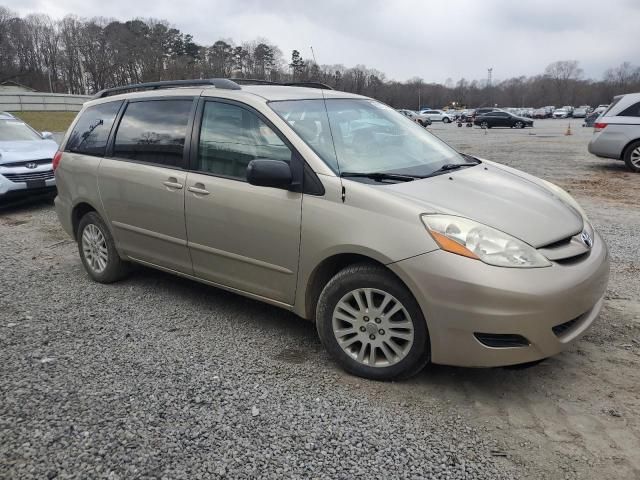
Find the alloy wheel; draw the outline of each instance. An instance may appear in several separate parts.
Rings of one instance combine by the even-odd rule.
[[[637,168],[640,168],[640,146],[639,146],[632,151],[630,157],[630,161],[633,166]]]
[[[386,292],[378,289],[368,288],[360,288],[351,291],[342,297],[334,309],[332,319],[332,329],[338,344],[345,353],[358,363],[372,367],[386,367],[398,363],[408,355],[414,343],[414,328],[412,320],[407,310],[398,299]]]
[[[82,236],[82,248],[87,265],[96,273],[101,273],[106,269],[108,261],[108,251],[105,237],[100,229],[95,224],[88,224],[84,230]]]

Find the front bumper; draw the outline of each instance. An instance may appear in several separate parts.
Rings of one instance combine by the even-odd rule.
[[[11,194],[17,194],[21,192],[28,193],[32,190],[39,191],[53,188],[56,184],[51,165],[44,165],[36,169],[16,168],[5,168],[0,165],[0,197]],[[35,179],[35,186],[30,182],[25,181],[23,177]],[[13,176],[13,179],[7,178]]]
[[[568,263],[554,263],[551,267],[530,269],[502,268],[439,250],[388,265],[411,289],[422,309],[428,326],[431,342],[431,358],[434,363],[470,367],[487,367],[519,364],[542,359],[560,353],[584,333],[597,317],[602,306],[609,275],[609,253],[603,240],[597,232],[594,245],[587,256]],[[480,342],[473,333],[520,335],[528,340],[529,345],[516,347],[490,347]],[[561,333],[554,333],[553,327],[575,320]]]

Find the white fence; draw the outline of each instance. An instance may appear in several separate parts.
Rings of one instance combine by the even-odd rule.
[[[35,92],[22,92],[18,93],[0,93],[0,111],[79,111],[84,103],[90,99],[90,96]]]

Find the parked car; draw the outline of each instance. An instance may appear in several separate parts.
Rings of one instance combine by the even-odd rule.
[[[459,119],[464,122],[465,121],[467,121],[467,119],[472,119],[475,115],[475,109],[466,109],[461,112]]]
[[[574,107],[572,106],[563,106],[562,109],[566,111],[568,115],[566,116],[571,117],[573,116]]]
[[[569,113],[567,110],[563,109],[555,109],[552,115],[554,117],[552,118],[558,119],[567,118],[569,117]]]
[[[39,133],[22,120],[6,112],[0,112],[0,198],[6,198],[13,195],[51,192],[55,192],[55,181],[52,166],[52,159],[57,150],[57,144],[52,138],[52,134],[48,132]]]
[[[505,111],[494,111],[475,117],[474,124],[483,128],[503,127],[516,128],[533,127],[533,120],[523,117],[517,116]]]
[[[588,113],[588,111],[586,108],[582,107],[579,107],[574,110],[573,115],[574,118],[585,118]]]
[[[532,118],[537,119],[541,119],[548,118],[549,115],[547,110],[544,108],[541,108],[534,110],[532,114]]]
[[[640,173],[640,93],[615,96],[613,101],[605,112],[601,114],[594,124],[594,134],[588,146],[589,152],[600,157],[623,160],[630,171]]]
[[[54,160],[58,190],[56,210],[64,230],[77,241],[80,259],[91,279],[108,284],[124,277],[132,261],[250,297],[286,309],[313,322],[327,351],[348,372],[374,379],[402,378],[417,372],[428,362],[464,366],[493,366],[533,362],[567,349],[597,319],[608,283],[609,259],[606,244],[569,193],[548,182],[500,164],[456,152],[433,135],[380,102],[350,93],[292,86],[240,85],[226,79],[215,79],[130,85],[100,92],[85,105],[69,129]]]
[[[594,124],[599,116],[606,111],[606,107],[597,107],[585,117],[585,121],[583,124],[584,127],[593,127]]]
[[[475,109],[474,119],[475,118],[476,118],[487,113],[488,113],[496,111],[501,111],[500,109],[491,107],[483,107]]]
[[[419,113],[412,110],[404,109],[399,109],[398,112],[400,113],[424,127],[428,126],[432,124],[431,120],[425,115]]]
[[[432,122],[437,121],[441,121],[444,123],[449,123],[454,120],[448,113],[442,110],[422,110],[420,113],[424,115],[432,121]]]

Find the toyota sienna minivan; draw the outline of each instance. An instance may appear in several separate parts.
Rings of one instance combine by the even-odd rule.
[[[130,85],[102,91],[84,106],[67,133],[54,160],[58,194],[55,204],[62,227],[77,241],[80,258],[90,278],[106,284],[123,278],[131,263],[142,264],[279,306],[315,323],[321,341],[338,364],[353,374],[375,379],[406,377],[419,371],[427,362],[468,367],[500,366],[535,362],[563,351],[589,328],[601,309],[610,271],[607,246],[576,201],[555,185],[509,167],[458,152],[387,105],[362,96],[327,89],[320,85],[291,86],[214,79]]]

